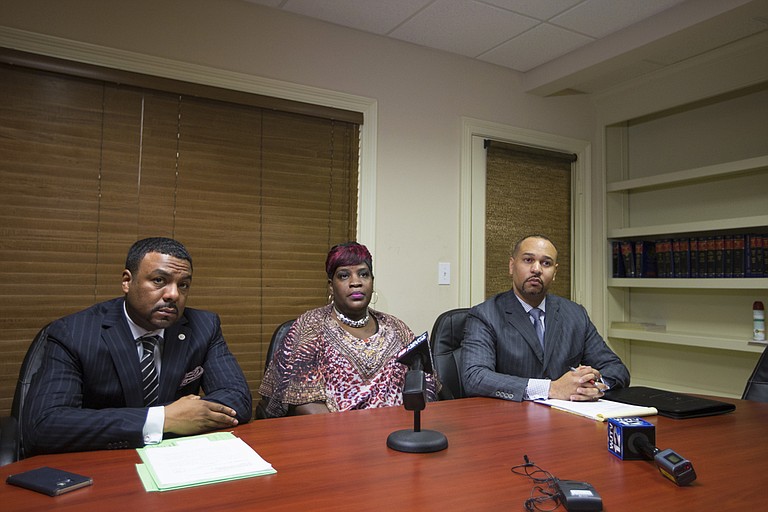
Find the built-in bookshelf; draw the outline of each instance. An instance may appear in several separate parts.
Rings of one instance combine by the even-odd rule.
[[[618,202],[626,210],[613,218],[628,219],[632,214],[629,194],[636,191],[659,191],[674,187],[678,189],[678,194],[686,194],[685,186],[706,183],[725,188],[725,182],[733,178],[749,176],[756,182],[760,182],[764,176],[768,177],[768,154],[746,159],[674,172],[663,175],[614,181],[606,184],[607,195],[622,195]],[[674,239],[682,236],[701,239],[728,236],[722,233],[737,233],[735,237],[749,237],[743,231],[768,233],[768,206],[763,207],[767,214],[737,216],[726,218],[714,218],[706,220],[636,226],[614,226],[607,231],[611,246],[612,276],[616,265],[615,242],[630,240],[637,242],[649,238],[655,239],[664,238]],[[746,323],[733,331],[743,332],[743,335],[689,331],[683,327],[679,330],[667,330],[666,324],[654,323],[660,321],[646,318],[638,324],[665,326],[663,330],[615,328],[609,323],[608,335],[615,338],[749,352],[762,352],[763,344],[751,343]],[[762,292],[768,291],[768,277],[751,277],[745,277],[676,278],[639,277],[610,277],[607,282],[609,288],[623,289],[627,296],[624,302],[631,303],[633,289],[674,289],[680,291],[690,290],[693,295],[701,296],[700,290],[736,290]],[[626,323],[627,312],[632,317],[632,305],[621,311],[620,320],[610,318],[611,322]],[[685,300],[693,298],[677,295]],[[749,256],[748,251],[745,257],[748,264]],[[635,261],[636,253],[630,256]],[[764,199],[768,205],[768,194]],[[762,262],[759,272],[763,272]],[[763,251],[762,241],[759,250]],[[635,293],[635,299],[641,296]]]
[[[768,303],[768,278],[765,273],[745,273],[736,278],[732,266],[716,276],[687,272],[678,278],[666,273],[627,276],[617,270],[615,249],[623,242],[652,244],[665,240],[746,239],[768,235],[768,133],[764,115],[768,101],[768,87],[647,114],[605,126],[605,174],[606,328],[609,341],[629,363],[634,383],[672,389],[738,396],[758,353],[764,351],[766,345],[751,341],[751,307],[756,299]],[[717,373],[727,359],[730,385],[707,380],[707,376]],[[764,262],[765,249],[759,248]]]

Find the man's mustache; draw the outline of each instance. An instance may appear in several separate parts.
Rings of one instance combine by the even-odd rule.
[[[178,309],[175,303],[166,303],[168,304],[159,305],[154,308],[153,307],[153,311],[169,310],[169,309],[175,311],[173,312],[178,312]]]

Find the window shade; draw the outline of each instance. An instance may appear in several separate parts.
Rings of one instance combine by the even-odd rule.
[[[0,218],[0,348],[5,356],[0,377],[0,414],[9,412],[21,361],[36,331],[51,320],[121,294],[120,277],[128,248],[136,239],[151,236],[171,236],[185,243],[192,255],[195,273],[188,306],[214,311],[221,316],[224,335],[247,377],[255,398],[263,371],[265,353],[273,330],[283,321],[326,302],[325,256],[331,245],[356,238],[357,211],[358,124],[259,107],[2,65],[0,69]]]
[[[552,240],[558,249],[558,267],[557,276],[549,292],[570,299],[571,183],[571,162],[575,160],[574,155],[492,141],[487,147],[486,176],[486,298],[510,289],[512,284],[509,274],[509,260],[513,246],[521,237],[532,234],[543,234]]]

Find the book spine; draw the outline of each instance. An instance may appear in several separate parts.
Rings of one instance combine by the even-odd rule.
[[[758,242],[758,235],[750,234],[746,236],[745,251],[747,252],[746,259],[746,270],[745,275],[748,277],[760,277],[758,266],[758,245],[763,245]]]
[[[612,274],[614,278],[619,278],[626,277],[626,271],[625,273],[624,263],[621,251],[621,241],[612,241],[612,258],[613,270]]]
[[[730,235],[724,237],[724,278],[730,278],[734,277],[734,236]]]
[[[761,255],[762,261],[762,277],[768,277],[768,235],[763,235],[762,238],[762,257]]]
[[[655,240],[655,255],[657,270],[657,276],[661,278],[665,278],[669,276],[666,275],[666,269],[664,263],[664,240]]]
[[[656,246],[655,242],[644,241],[640,241],[635,243],[635,253],[636,273],[637,277],[653,278],[657,277],[656,252]]]
[[[741,278],[745,276],[745,235],[735,235],[733,241],[733,277]]]
[[[681,260],[681,240],[677,238],[672,240],[673,270],[672,277],[678,278],[681,277],[681,271],[682,267]]]
[[[622,257],[624,262],[625,272],[626,277],[632,278],[636,277],[635,266],[634,249],[633,245],[635,245],[630,241],[621,241],[621,249]]]
[[[698,278],[704,278],[708,277],[707,272],[708,244],[708,240],[704,237],[698,237],[698,260],[697,264],[698,268]]]
[[[663,239],[662,259],[664,270],[665,277],[670,278],[674,277],[674,266],[673,247],[673,243],[671,239]]]
[[[707,257],[706,278],[712,278],[716,276],[716,260],[715,249],[716,245],[715,241],[715,237],[711,236],[707,238]]]
[[[681,273],[681,277],[687,278],[691,277],[691,257],[690,238],[684,238],[681,242],[681,262],[682,266]]]
[[[689,238],[680,238],[673,240],[673,246],[674,264],[673,262],[674,273],[673,277],[682,278],[686,278],[691,277],[690,265],[691,259],[691,246]]]
[[[695,278],[699,277],[698,268],[698,238],[693,237],[689,239],[689,275],[691,278]]]
[[[719,278],[723,278],[725,274],[724,243],[724,236],[715,236],[715,268],[714,277]]]

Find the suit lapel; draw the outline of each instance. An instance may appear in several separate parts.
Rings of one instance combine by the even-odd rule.
[[[183,379],[187,360],[189,359],[187,354],[189,345],[191,341],[191,331],[187,323],[186,317],[182,317],[177,323],[166,329],[165,334],[162,361],[162,369],[160,379],[160,386],[159,395],[161,403],[166,403],[174,401],[176,392]]]
[[[559,333],[562,328],[560,315],[558,314],[560,303],[550,295],[547,295],[545,316],[544,357],[544,366],[545,370],[557,348],[555,340],[562,339]]]
[[[103,323],[102,338],[108,348],[118,375],[124,394],[125,402],[127,407],[143,407],[143,396],[141,388],[141,375],[139,367],[138,352],[131,333],[124,315],[122,300],[117,300],[105,316]]]
[[[520,334],[540,361],[541,363],[544,358],[544,353],[529,316],[515,295],[512,290],[507,296],[505,308],[507,320]]]

